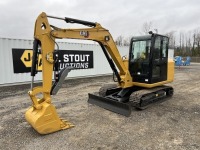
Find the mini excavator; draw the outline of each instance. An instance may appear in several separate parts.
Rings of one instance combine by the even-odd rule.
[[[98,23],[90,22],[66,17],[64,18],[50,16],[43,12],[38,17],[35,23],[34,36],[33,52],[31,74],[32,77],[31,90],[28,92],[33,104],[25,113],[25,117],[27,121],[35,130],[41,134],[46,134],[73,127],[74,125],[67,121],[59,118],[55,108],[51,102],[51,96],[57,93],[65,78],[72,69],[72,67],[68,67],[58,70],[57,60],[58,58],[58,50],[55,50],[56,39],[64,39],[62,38],[73,39],[90,40],[98,42],[108,62],[114,73],[117,80],[117,84],[106,84],[101,87],[98,92],[93,93],[89,93],[89,97],[88,102],[114,112],[128,117],[131,113],[132,108],[144,109],[151,104],[162,101],[173,95],[173,88],[164,84],[172,82],[174,78],[174,61],[168,59],[168,44],[169,40],[168,37],[150,32],[148,35],[142,36],[133,36],[130,42],[129,57],[127,58],[121,56],[111,35],[108,30],[104,28]],[[87,26],[86,28],[74,29],[63,29],[49,24],[48,18],[63,20],[67,23],[75,23]],[[42,86],[33,87],[34,77],[37,72],[37,68],[39,53],[42,55]],[[52,85],[52,79],[53,71],[55,79],[54,83]],[[42,94],[42,98],[38,98],[38,94]]]

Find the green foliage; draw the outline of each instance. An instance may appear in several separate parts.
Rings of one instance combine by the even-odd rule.
[[[196,57],[200,57],[200,47],[196,47],[193,49],[194,48],[189,48],[185,49],[187,48],[181,48],[180,50],[180,47],[176,47],[174,50],[174,56],[184,56],[182,57],[187,56]]]

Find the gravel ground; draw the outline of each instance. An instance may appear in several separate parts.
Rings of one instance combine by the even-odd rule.
[[[0,148],[5,150],[10,149],[14,150],[25,149],[29,150],[36,149],[45,149],[52,150],[56,149],[79,150],[87,150],[91,149],[98,150],[110,149],[117,150],[160,150],[164,149],[183,150],[200,150],[200,87],[200,64],[193,64],[190,66],[185,66],[180,68],[176,67],[175,70],[175,81],[169,85],[173,86],[175,90],[174,96],[170,99],[162,103],[156,104],[143,111],[133,110],[131,116],[127,118],[104,109],[87,103],[88,94],[86,93],[97,91],[102,84],[111,81],[112,77],[108,76],[102,77],[85,79],[67,80],[63,87],[56,96],[53,96],[53,102],[56,106],[58,112],[61,117],[66,119],[75,124],[75,127],[70,129],[61,131],[47,135],[40,135],[25,121],[24,114],[26,110],[31,104],[30,99],[27,94],[30,85],[24,85],[0,88],[0,114],[1,118],[0,123]]]

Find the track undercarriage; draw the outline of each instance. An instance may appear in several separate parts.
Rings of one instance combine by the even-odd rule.
[[[100,88],[99,92],[93,93],[94,94],[89,93],[89,97],[88,102],[104,108],[106,109],[125,116],[130,116],[132,108],[142,109],[146,109],[149,105],[167,100],[167,98],[172,96],[173,94],[173,88],[169,86],[161,86],[149,89],[147,88],[143,88],[135,86],[130,88],[124,88],[126,89],[118,88],[117,89],[116,84],[106,84]]]

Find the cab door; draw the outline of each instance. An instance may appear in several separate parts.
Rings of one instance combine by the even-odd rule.
[[[149,83],[150,75],[150,56],[151,40],[151,36],[148,36],[143,39],[136,39],[132,41],[132,43],[130,51],[129,70],[132,77],[133,82],[148,83]]]
[[[167,72],[168,56],[168,37],[157,35],[155,35],[155,39],[154,45],[152,51],[152,72],[151,83],[155,83],[160,82],[167,80]]]

